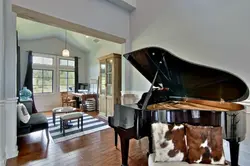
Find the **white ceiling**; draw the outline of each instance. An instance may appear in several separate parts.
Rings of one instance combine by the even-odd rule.
[[[18,39],[21,40],[30,40],[39,39],[47,37],[56,37],[64,41],[65,41],[65,30],[60,28],[48,25],[17,17],[17,23]],[[90,49],[95,49],[106,44],[109,44],[113,42],[111,42],[99,39],[93,37],[70,31],[67,31],[67,42],[72,45],[73,45],[81,50],[85,52],[89,52],[92,50]]]

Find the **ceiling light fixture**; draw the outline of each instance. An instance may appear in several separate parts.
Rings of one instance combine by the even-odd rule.
[[[67,48],[67,30],[65,30],[65,47],[63,51],[62,52],[62,56],[67,57],[71,56],[70,55],[70,53],[68,49]]]

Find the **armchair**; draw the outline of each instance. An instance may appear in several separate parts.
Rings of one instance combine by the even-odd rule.
[[[46,130],[46,136],[49,142],[49,134],[48,127],[49,129],[48,122],[48,121],[45,115],[41,113],[32,113],[32,101],[24,101],[20,102],[23,103],[27,109],[29,114],[30,114],[30,118],[27,124],[23,123],[20,119],[18,115],[17,118],[17,136],[27,134],[37,131],[42,130]]]

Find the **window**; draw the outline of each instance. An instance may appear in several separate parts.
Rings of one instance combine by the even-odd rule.
[[[33,56],[33,64],[46,65],[53,65],[53,58],[49,57],[35,56]]]
[[[53,55],[38,53],[33,53],[33,88],[34,94],[44,94],[61,92],[68,91],[74,91],[75,89],[75,63],[74,58],[69,57],[65,57]]]
[[[60,59],[60,66],[63,66],[74,67],[75,63],[74,65],[74,60],[62,59]]]
[[[53,91],[53,71],[51,70],[37,69],[33,69],[33,89],[34,93],[52,93]]]
[[[65,71],[61,70],[60,73],[60,92],[69,91],[74,91],[75,85],[75,72],[71,71]]]

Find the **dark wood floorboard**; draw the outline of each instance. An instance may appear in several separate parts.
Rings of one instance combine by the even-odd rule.
[[[28,166],[90,166],[121,166],[121,160],[120,145],[118,142],[118,149],[115,148],[114,143],[114,134],[113,129],[108,129],[101,131],[83,136],[56,144],[53,141],[50,137],[50,142],[47,142],[46,135],[45,131],[40,131],[18,138],[19,155],[15,158],[9,159],[7,162],[7,166],[19,166],[23,165]],[[129,166],[147,166],[147,138],[145,138],[140,141],[135,140],[131,140],[130,144],[129,159]],[[96,117],[98,113],[92,112],[91,115]],[[51,112],[47,112],[46,115],[51,116]]]

